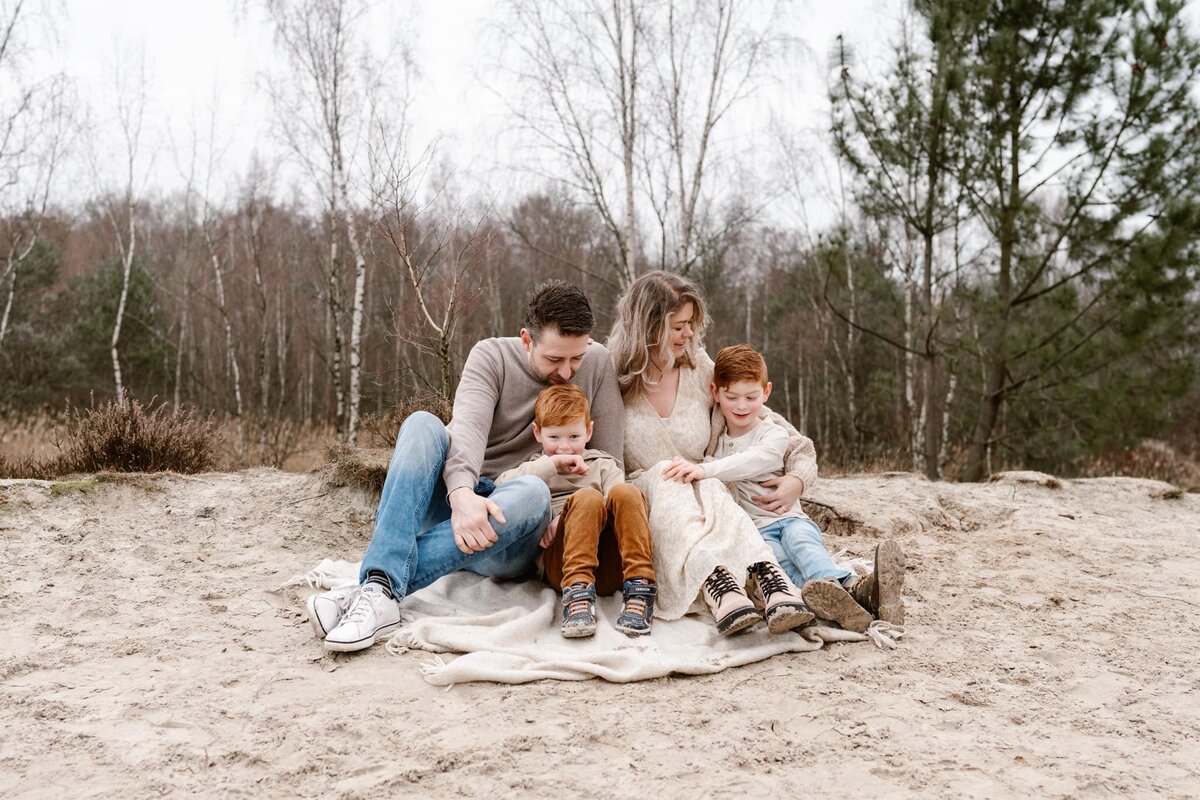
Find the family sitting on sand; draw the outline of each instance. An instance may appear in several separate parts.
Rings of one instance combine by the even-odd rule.
[[[721,634],[734,634],[764,620],[772,633],[783,634],[821,618],[861,634],[875,618],[902,624],[903,552],[889,539],[876,548],[874,572],[863,577],[837,567],[824,547],[819,529],[802,511],[798,499],[817,477],[814,443],[764,406],[772,390],[763,357],[747,344],[726,347],[712,360],[700,344],[708,320],[700,288],[679,275],[656,270],[637,279],[622,297],[607,348],[589,338],[595,322],[586,296],[571,284],[552,280],[534,290],[519,337],[486,339],[474,345],[466,361],[448,426],[429,413],[415,412],[401,427],[390,462],[371,541],[363,558],[358,586],[315,594],[306,604],[310,623],[329,651],[357,652],[400,625],[400,600],[457,569],[508,580],[540,572],[562,595],[562,635],[588,637],[596,632],[596,596],[623,591],[623,608],[614,625],[630,637],[650,634],[652,618],[674,619],[707,606]]]

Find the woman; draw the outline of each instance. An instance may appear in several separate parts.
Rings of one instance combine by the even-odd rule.
[[[749,573],[752,591],[764,607],[769,627],[776,634],[799,626],[813,619],[751,520],[720,481],[710,479],[688,484],[663,478],[663,467],[677,456],[699,463],[720,429],[713,428],[721,416],[711,414],[712,398],[709,387],[714,363],[700,344],[708,320],[701,291],[695,284],[673,273],[654,271],[638,278],[618,302],[618,317],[607,345],[612,353],[626,409],[624,458],[631,482],[644,492],[649,503],[655,567],[660,582],[656,615],[669,620],[688,613],[701,590],[722,634],[732,634],[762,619],[741,586]],[[788,475],[769,483],[777,487],[761,501],[773,511],[791,507],[816,474],[815,453],[811,441],[795,432],[788,455]],[[791,432],[795,430],[777,417]]]

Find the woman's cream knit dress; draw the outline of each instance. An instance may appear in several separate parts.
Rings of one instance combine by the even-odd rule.
[[[712,359],[699,347],[693,357],[696,369],[681,368],[677,398],[670,417],[661,418],[643,394],[626,406],[624,461],[631,481],[647,495],[653,544],[653,558],[659,590],[655,613],[658,618],[675,619],[687,614],[708,575],[720,564],[729,568],[737,579],[744,580],[751,563],[774,559],[770,548],[720,480],[708,479],[689,484],[662,479],[663,464],[680,455],[694,462],[702,462],[710,437]]]

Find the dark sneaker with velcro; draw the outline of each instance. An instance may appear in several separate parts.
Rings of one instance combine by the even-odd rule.
[[[623,608],[615,624],[616,629],[629,636],[638,636],[649,635],[651,631],[651,623],[657,591],[656,582],[643,578],[635,578],[623,583]]]
[[[594,584],[576,583],[562,590],[562,602],[563,618],[561,628],[561,635],[566,638],[584,638],[593,636],[596,629],[596,592]]]

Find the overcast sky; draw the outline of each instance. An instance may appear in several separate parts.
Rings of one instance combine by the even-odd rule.
[[[261,90],[263,75],[279,65],[269,30],[259,14],[245,13],[246,0],[66,0],[54,19],[58,62],[76,81],[98,124],[104,128],[104,99],[111,96],[114,70],[123,57],[143,53],[148,91],[149,138],[156,151],[150,187],[167,192],[181,186],[179,147],[197,126],[206,131],[216,97],[217,138],[229,146],[220,164],[226,186],[245,168],[254,149],[269,157],[280,149],[270,135],[271,106]],[[394,24],[412,43],[421,78],[416,87],[415,115],[421,121],[420,138],[440,138],[439,154],[479,182],[495,182],[495,168],[504,161],[493,132],[504,109],[487,86],[488,19],[496,4],[482,0],[383,0],[373,6],[378,28]],[[827,121],[825,57],[837,33],[844,33],[866,63],[884,54],[888,38],[895,35],[901,4],[896,0],[793,0],[782,4],[783,15],[809,52],[781,75],[766,102],[773,112],[783,111],[797,127],[823,130]],[[745,125],[767,125],[762,103]]]

